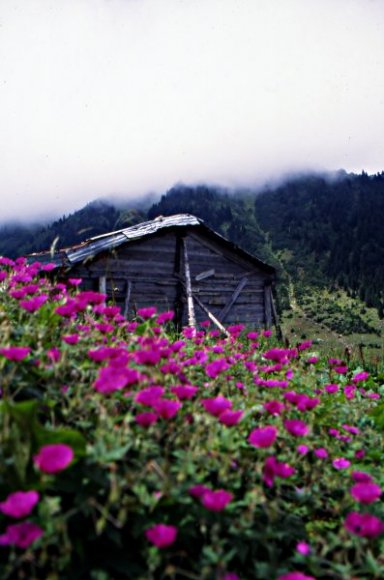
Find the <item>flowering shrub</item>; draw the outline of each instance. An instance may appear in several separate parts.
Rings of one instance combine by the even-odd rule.
[[[80,278],[58,283],[45,278],[51,267],[0,258],[0,362],[1,384],[0,417],[0,568],[8,578],[187,578],[223,580],[333,578],[384,578],[384,528],[382,450],[384,415],[382,378],[336,358],[321,360],[309,340],[291,349],[277,344],[271,331],[248,331],[241,325],[230,326],[228,338],[205,322],[201,330],[185,329],[180,337],[173,334],[171,312],[158,313],[152,306],[139,310],[135,321],[127,322],[103,294],[82,289]]]

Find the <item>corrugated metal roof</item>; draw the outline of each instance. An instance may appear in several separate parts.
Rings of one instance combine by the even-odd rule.
[[[44,254],[35,254],[30,256],[31,258],[35,257],[40,261],[48,261],[56,264],[57,267],[64,266],[71,266],[76,263],[90,259],[101,252],[112,249],[130,241],[141,239],[154,234],[164,229],[179,227],[198,227],[204,230],[208,234],[219,240],[229,248],[244,258],[251,261],[261,267],[274,272],[274,268],[264,263],[254,256],[243,250],[216,232],[207,227],[202,220],[190,214],[177,214],[170,216],[160,216],[152,220],[141,223],[127,228],[93,237],[76,246],[60,250],[55,256],[51,256],[48,252]]]
[[[145,222],[113,232],[93,237],[74,249],[70,248],[66,250],[66,254],[70,263],[73,264],[91,257],[105,250],[113,249],[125,242],[139,239],[154,234],[163,229],[174,227],[197,226],[204,223],[194,216],[189,214],[178,214],[166,217],[160,216],[153,220]]]

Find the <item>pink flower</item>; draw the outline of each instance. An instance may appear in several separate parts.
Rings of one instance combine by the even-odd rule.
[[[103,346],[93,350],[89,350],[87,354],[89,358],[96,362],[100,362],[105,360],[112,359],[122,356],[127,353],[123,349],[115,347],[109,346]]]
[[[0,536],[0,545],[13,545],[23,549],[27,548],[39,538],[43,535],[43,530],[33,522],[25,521],[17,524],[9,525],[6,529],[6,533]]]
[[[50,359],[51,361],[55,363],[59,361],[61,356],[61,352],[60,351],[57,347],[53,347],[47,351],[47,355]]]
[[[20,302],[20,306],[24,309],[31,313],[33,313],[40,309],[43,305],[48,299],[48,295],[41,295],[33,297],[27,300],[21,300]]]
[[[148,406],[153,407],[157,401],[161,398],[164,393],[165,389],[160,386],[150,386],[139,391],[136,395],[134,400],[138,403],[144,405]]]
[[[72,286],[78,286],[82,283],[82,279],[80,278],[69,278],[68,280],[68,284]]]
[[[382,493],[380,486],[372,482],[359,482],[354,485],[350,490],[352,497],[357,501],[364,504],[369,504],[374,502],[378,500]]]
[[[365,371],[363,371],[355,374],[352,379],[352,382],[356,383],[364,381],[369,377],[369,373]]]
[[[354,481],[358,483],[371,483],[373,480],[371,476],[367,473],[359,471],[352,471],[351,476]]]
[[[140,374],[136,369],[131,369],[124,367],[111,365],[111,366],[104,367],[99,370],[98,376],[93,385],[96,390],[101,393],[106,394],[119,390],[129,385],[133,384],[139,380]]]
[[[288,391],[283,394],[284,399],[296,406],[300,399],[300,395],[295,391]]]
[[[296,450],[299,454],[304,455],[306,455],[309,451],[309,447],[306,445],[298,445],[296,448]]]
[[[339,386],[336,384],[328,384],[324,386],[326,393],[332,394],[338,391],[339,390]]]
[[[34,507],[39,501],[39,493],[34,490],[24,492],[20,491],[9,494],[5,501],[0,504],[0,511],[6,515],[16,518],[20,518],[28,516],[32,511]]]
[[[137,310],[137,314],[142,318],[144,319],[148,319],[155,315],[156,311],[157,311],[156,307],[145,307]]]
[[[212,415],[218,417],[225,411],[232,408],[232,401],[228,399],[221,395],[216,396],[218,397],[203,399],[201,402],[207,412]]]
[[[64,304],[57,307],[56,306],[55,313],[63,317],[70,318],[76,315],[77,310],[77,306],[75,301],[73,300],[69,300]]]
[[[158,399],[153,405],[154,409],[159,416],[164,419],[170,419],[174,417],[182,406],[180,402],[172,400],[166,399]]]
[[[114,331],[114,327],[113,324],[103,323],[95,323],[93,327],[101,333],[104,334],[112,333]]]
[[[192,399],[195,395],[198,390],[198,387],[190,385],[179,385],[170,388],[171,392],[172,392],[176,395],[179,400],[185,400]]]
[[[27,291],[24,286],[23,288],[19,288],[13,289],[9,291],[9,295],[13,298],[17,300],[19,300],[25,297],[27,293]]]
[[[347,516],[344,522],[345,528],[351,533],[363,537],[372,538],[377,536],[384,532],[384,522],[375,516],[368,513],[361,514],[357,512],[350,512]]]
[[[140,413],[135,416],[135,420],[140,426],[144,427],[148,427],[153,424],[158,420],[158,416],[155,413],[151,412],[142,412],[144,413]]]
[[[225,359],[217,359],[207,364],[205,368],[206,375],[211,378],[215,378],[222,372],[226,371],[229,367],[229,365]]]
[[[345,397],[349,400],[353,399],[355,397],[356,391],[356,387],[353,385],[346,385],[343,390],[344,392]]]
[[[285,420],[284,422],[284,426],[287,431],[291,434],[295,436],[304,436],[308,434],[309,432],[309,428],[304,421],[294,419],[290,420]]]
[[[57,267],[58,266],[54,263],[48,263],[44,265],[43,265],[41,269],[44,271],[48,272],[51,271]]]
[[[59,444],[49,444],[41,447],[37,455],[34,456],[34,463],[39,469],[45,473],[52,474],[59,472],[67,468],[74,458],[74,453],[71,447],[65,444],[57,443]]]
[[[201,502],[204,507],[208,510],[218,512],[224,510],[233,498],[233,494],[223,489],[219,489],[214,491],[210,490],[206,491],[201,497]]]
[[[2,256],[0,258],[0,265],[12,266],[16,264],[15,263],[12,259]]]
[[[375,399],[376,400],[381,398],[381,395],[378,393],[368,393],[367,396],[367,398],[371,399]]]
[[[307,542],[301,541],[296,545],[296,550],[299,554],[303,555],[307,555],[311,552],[311,548],[309,544]]]
[[[297,404],[297,409],[300,411],[304,411],[311,410],[320,404],[320,399],[315,397],[311,397],[304,394],[298,395],[299,398]]]
[[[350,433],[355,435],[360,433],[360,432],[359,428],[356,427],[351,425],[345,424],[343,424],[342,427],[345,430]]]
[[[314,452],[315,456],[321,459],[326,459],[328,456],[329,455],[327,450],[324,448],[316,448],[318,449],[314,449]]]
[[[292,356],[293,351],[289,349],[273,348],[262,354],[265,359],[274,361],[282,364],[286,364]]]
[[[299,351],[307,350],[308,349],[312,346],[313,342],[312,340],[306,340],[299,344],[297,348],[298,348]]]
[[[271,400],[271,401],[264,403],[263,406],[266,411],[272,415],[280,415],[285,409],[286,408],[284,404],[277,400]]]
[[[70,345],[74,345],[78,343],[80,338],[78,334],[73,334],[69,335],[66,335],[62,337],[62,339],[65,343]]]
[[[157,324],[161,325],[172,320],[174,317],[174,312],[172,311],[168,311],[166,312],[160,313],[157,318],[156,321]]]
[[[276,427],[269,425],[269,426],[257,428],[253,430],[250,434],[248,438],[248,442],[253,446],[259,448],[265,448],[271,446],[274,442],[277,436],[278,431]]]
[[[340,434],[339,430],[335,428],[329,428],[328,431],[329,434],[334,437],[338,438]]]
[[[22,347],[12,346],[10,347],[6,347],[0,348],[0,354],[9,360],[19,362],[25,358],[29,355],[31,351],[31,347]]]
[[[212,490],[208,487],[202,484],[197,484],[189,488],[189,494],[193,496],[193,497],[200,498],[207,492]]]
[[[286,463],[280,462],[274,456],[270,456],[266,458],[263,468],[263,481],[268,487],[272,487],[274,483],[275,477],[285,478],[289,477],[295,473],[295,469]]]
[[[172,545],[175,541],[178,533],[178,529],[174,526],[162,524],[157,524],[146,530],[145,534],[148,540],[158,548],[162,549]]]
[[[219,417],[219,422],[227,426],[232,426],[238,424],[241,419],[243,415],[243,411],[239,410],[225,410]]]
[[[135,352],[135,360],[137,364],[144,365],[154,365],[158,364],[161,358],[161,352],[155,348],[150,350],[139,350]]]
[[[337,458],[332,461],[332,464],[335,469],[340,470],[348,468],[351,464],[352,463],[348,460],[342,457],[338,458]]]
[[[247,334],[247,338],[250,340],[255,340],[259,337],[259,333],[256,331],[252,331]]]
[[[328,364],[331,366],[340,365],[344,364],[343,363],[341,359],[333,358],[329,358],[328,360]]]
[[[309,576],[300,572],[295,571],[279,576],[277,580],[316,580],[313,576]]]

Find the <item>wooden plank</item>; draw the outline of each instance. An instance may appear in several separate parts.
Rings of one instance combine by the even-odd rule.
[[[205,286],[199,285],[198,287],[194,287],[194,292],[198,294],[205,295],[226,295],[228,298],[228,295],[232,295],[234,291],[238,285],[230,284],[226,286],[207,285]],[[264,290],[256,290],[247,292],[248,295],[259,294],[263,294]]]
[[[195,281],[201,281],[206,279],[209,278],[215,274],[215,269],[211,269],[204,271],[199,274],[195,276]]]
[[[224,307],[220,313],[218,317],[221,322],[223,322],[228,314],[230,310],[236,301],[243,289],[246,285],[248,281],[248,277],[244,277],[239,283],[227,303]]]
[[[202,310],[206,313],[208,317],[225,335],[229,337],[231,335],[230,334],[217,318],[214,315],[200,300],[197,296],[193,296],[193,298]]]

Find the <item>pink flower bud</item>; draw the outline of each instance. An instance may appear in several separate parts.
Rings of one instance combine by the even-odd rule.
[[[162,524],[157,524],[146,530],[145,534],[148,540],[157,547],[161,549],[169,546],[175,542],[177,535],[178,531],[176,527],[174,526]]]

